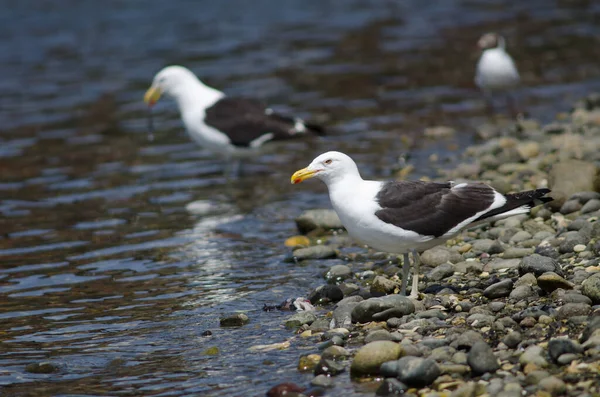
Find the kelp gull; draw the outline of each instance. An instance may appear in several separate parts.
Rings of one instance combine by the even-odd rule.
[[[478,46],[482,52],[476,67],[476,71],[475,82],[485,95],[489,105],[491,108],[491,95],[494,93],[504,93],[507,98],[507,105],[512,112],[516,113],[513,101],[508,91],[516,87],[520,81],[520,77],[512,57],[505,51],[505,39],[500,35],[496,33],[486,33],[478,40]]]
[[[237,97],[231,97],[220,91],[204,84],[187,68],[180,66],[168,66],[157,73],[150,88],[145,93],[144,100],[149,106],[153,106],[163,93],[176,101],[185,127],[190,136],[200,145],[225,158],[236,169],[240,159],[254,156],[260,153],[264,145],[271,142],[296,138],[309,135],[324,135],[324,129],[319,125],[308,123],[299,118],[285,116],[277,113],[256,100]]]
[[[493,221],[514,215],[526,213],[534,206],[551,201],[551,197],[544,197],[551,190],[540,189],[504,195],[484,183],[472,182],[456,184],[452,182],[440,183],[417,181],[393,181],[387,182],[363,180],[354,161],[347,155],[335,151],[322,154],[313,160],[309,166],[294,173],[291,178],[293,185],[315,176],[328,186],[330,200],[342,223],[353,238],[378,250],[404,255],[404,260],[401,293],[405,295],[409,268],[408,252],[413,252],[414,269],[411,296],[417,297],[419,264],[418,253],[443,243],[465,228],[480,223]]]

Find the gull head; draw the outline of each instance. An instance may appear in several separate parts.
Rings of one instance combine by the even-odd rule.
[[[155,75],[151,86],[144,95],[144,101],[149,106],[153,106],[163,94],[173,98],[177,98],[185,93],[188,88],[191,87],[197,86],[200,82],[196,76],[188,69],[182,66],[173,65],[164,68]]]
[[[482,35],[478,41],[477,46],[483,51],[489,49],[498,48],[504,48],[505,46],[504,38],[500,35],[496,33],[487,33]]]
[[[306,168],[296,171],[291,178],[291,183],[296,184],[300,183],[307,179],[315,177],[321,180],[327,184],[343,179],[349,176],[361,178],[356,163],[350,157],[343,153],[334,151],[330,151],[320,155],[313,160]]]

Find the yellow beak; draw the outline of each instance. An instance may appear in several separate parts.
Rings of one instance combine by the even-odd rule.
[[[144,96],[144,102],[150,106],[152,106],[157,102],[160,97],[162,93],[162,92],[159,87],[151,86],[146,92]]]
[[[303,182],[304,180],[312,178],[318,171],[312,170],[307,169],[309,168],[305,168],[297,171],[292,175],[291,179],[291,183],[293,184],[297,184]]]

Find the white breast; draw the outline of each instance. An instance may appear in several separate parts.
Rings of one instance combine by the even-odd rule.
[[[477,65],[475,83],[481,88],[485,90],[501,90],[514,87],[519,81],[519,75],[515,65],[511,57],[501,48],[487,49],[482,53],[481,57]]]

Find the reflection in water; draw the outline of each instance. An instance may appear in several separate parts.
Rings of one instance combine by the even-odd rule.
[[[386,177],[404,161],[417,168],[412,177],[433,176],[457,156],[450,147],[460,147],[472,141],[475,127],[488,120],[473,81],[478,36],[493,29],[505,34],[524,81],[517,94],[520,103],[530,114],[545,121],[589,91],[600,89],[597,37],[600,6],[597,2],[561,2],[551,7],[545,0],[474,2],[448,1],[425,8],[420,1],[288,2],[278,9],[262,2],[86,2],[67,0],[63,2],[8,2],[0,15],[0,34],[6,49],[0,53],[0,117],[0,336],[0,383],[10,395],[260,395],[278,380],[307,384],[310,377],[294,370],[299,354],[315,351],[313,343],[297,339],[281,326],[285,313],[261,311],[263,305],[306,294],[336,260],[295,264],[285,263],[284,239],[295,233],[293,218],[305,209],[328,206],[324,187],[315,183],[299,191],[289,185],[289,175],[323,151],[340,150],[355,157],[367,179]],[[286,113],[293,109],[334,127],[332,135],[313,143],[288,142],[262,158],[246,163],[243,178],[229,183],[221,176],[222,164],[187,139],[174,106],[165,104],[157,109],[155,141],[147,141],[147,111],[141,100],[148,81],[164,64],[181,63],[229,94],[259,97]],[[456,136],[435,143],[421,138],[424,127],[448,124],[457,130]],[[218,317],[238,311],[247,312],[252,322],[245,327],[229,329],[218,327]],[[259,354],[249,347],[286,341],[292,336],[290,349]],[[339,382],[339,395],[364,394],[346,382]],[[39,373],[30,365],[45,362],[55,365],[51,373]],[[219,355],[204,354],[209,347],[218,347]],[[435,152],[440,160],[436,165],[427,159]]]

